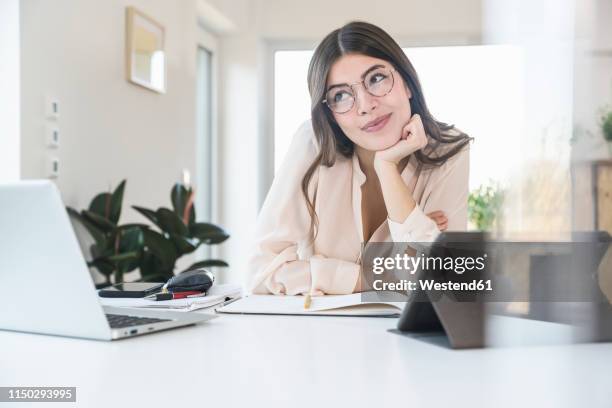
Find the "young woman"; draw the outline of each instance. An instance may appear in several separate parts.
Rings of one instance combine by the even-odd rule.
[[[435,120],[428,109],[414,68],[397,43],[382,29],[364,22],[352,22],[328,34],[315,50],[308,70],[308,82],[311,99],[311,118],[298,129],[288,153],[274,180],[259,216],[256,232],[256,250],[249,264],[249,290],[255,293],[288,294],[347,294],[358,290],[360,279],[360,256],[362,242],[430,242],[443,230],[466,230],[467,220],[469,153],[469,137],[452,126]]]

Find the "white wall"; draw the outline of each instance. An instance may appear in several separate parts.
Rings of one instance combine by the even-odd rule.
[[[19,79],[20,75],[19,52],[19,0],[0,0],[0,62],[0,110],[0,182],[14,181],[19,179],[20,117],[19,109],[20,99]]]
[[[135,204],[153,208],[170,205],[169,192],[174,182],[178,181],[183,167],[195,172],[195,141],[196,37],[197,33],[195,3],[191,1],[172,2],[164,0],[79,0],[23,0],[21,4],[22,112],[21,122],[22,132],[21,171],[23,178],[45,178],[44,163],[46,154],[55,153],[60,159],[60,176],[57,182],[66,204],[79,208],[86,207],[95,194],[117,185],[123,177],[128,179],[122,221],[146,221],[128,206]],[[131,4],[159,21],[166,28],[167,78],[167,93],[162,95],[128,83],[124,75],[125,7]],[[43,145],[45,95],[56,97],[60,102],[60,118],[61,146],[57,152],[50,151]]]
[[[269,184],[269,177],[273,172],[273,164],[261,161],[272,157],[271,143],[273,126],[269,110],[271,90],[266,81],[271,77],[270,50],[274,47],[299,44],[312,48],[330,31],[351,20],[357,19],[369,21],[382,26],[403,45],[464,43],[479,43],[481,33],[481,0],[457,1],[449,0],[427,1],[381,1],[374,3],[364,0],[312,0],[308,1],[266,0],[235,0],[230,2],[221,0],[208,0],[231,20],[238,29],[220,40],[220,112],[219,121],[221,166],[220,221],[232,233],[232,239],[223,247],[222,256],[232,264],[225,279],[237,281],[242,280],[246,274],[248,255],[252,245],[254,227],[260,204]]]
[[[43,104],[46,95],[57,97],[61,104],[62,145],[59,151],[61,173],[58,183],[67,204],[81,208],[87,205],[92,195],[128,177],[125,204],[168,205],[168,190],[183,168],[195,171],[195,2],[188,0],[177,2],[158,0],[108,0],[104,2],[56,0],[22,0],[22,125],[23,129],[22,172],[24,178],[43,177],[46,149],[43,145]],[[229,231],[231,239],[220,248],[219,255],[232,265],[221,281],[240,281],[244,277],[256,218],[271,176],[272,163],[265,163],[266,151],[271,158],[272,125],[268,111],[271,91],[264,81],[270,77],[270,49],[290,43],[314,47],[329,31],[353,19],[367,20],[380,25],[406,46],[424,44],[479,43],[481,34],[481,0],[395,1],[378,2],[374,8],[371,1],[359,0],[350,1],[208,0],[237,28],[219,41],[219,195],[215,197],[219,223]],[[124,78],[124,8],[129,4],[140,8],[166,26],[166,48],[168,55],[168,93],[159,95],[127,83]],[[126,210],[126,221],[142,219],[131,210]]]
[[[336,1],[320,0],[304,1],[258,0],[254,2],[255,21],[266,39],[312,39],[317,41],[334,29],[352,20],[363,20],[379,25],[401,42],[418,41],[429,42],[438,39],[445,41],[460,37],[480,38],[481,30],[481,0],[473,0],[454,1],[446,0],[421,1],[417,0],[385,0],[374,3],[368,0],[346,0]]]

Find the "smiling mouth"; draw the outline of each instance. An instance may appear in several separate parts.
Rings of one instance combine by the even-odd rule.
[[[376,132],[382,129],[387,124],[392,113],[389,113],[389,114],[382,116],[378,118],[373,121],[369,122],[363,127],[362,128],[363,131],[368,132]]]

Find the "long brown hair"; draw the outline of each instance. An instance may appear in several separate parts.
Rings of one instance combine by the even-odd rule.
[[[322,102],[325,97],[327,78],[332,65],[342,56],[348,54],[360,54],[384,60],[392,64],[412,93],[410,103],[412,113],[420,115],[429,142],[425,148],[415,152],[414,157],[421,166],[430,167],[439,166],[462,149],[471,139],[468,135],[455,129],[452,133],[454,126],[436,120],[428,110],[416,72],[411,63],[399,45],[382,29],[369,23],[356,21],[347,24],[329,33],[316,48],[308,68],[308,85],[311,98],[311,111],[312,125],[319,149],[317,156],[307,170],[302,180],[302,190],[311,219],[310,236],[315,237],[318,220],[315,209],[316,192],[311,201],[308,193],[309,183],[318,166],[332,167],[335,163],[337,154],[350,158],[354,151],[354,144],[344,133],[334,119],[331,111]],[[449,149],[441,149],[441,144],[448,145]]]

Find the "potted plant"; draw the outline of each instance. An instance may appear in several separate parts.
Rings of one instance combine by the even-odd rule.
[[[132,207],[153,223],[157,230],[146,224],[139,223],[119,224],[126,181],[124,179],[113,192],[100,193],[94,197],[87,210],[78,211],[67,206],[68,213],[80,222],[90,234],[95,242],[89,247],[92,259],[87,266],[94,267],[104,275],[106,279],[104,286],[124,281],[124,274],[139,268],[142,281],[165,281],[174,275],[176,262],[181,256],[193,252],[203,244],[212,245],[222,243],[230,237],[223,229],[211,223],[197,222],[194,205],[194,193],[191,187],[178,183],[171,189],[172,209],[161,207],[155,211],[139,206]],[[194,263],[185,270],[201,267],[227,267],[227,263],[218,259],[209,259]]]
[[[113,192],[106,192],[96,195],[91,202],[87,210],[79,212],[71,207],[67,207],[69,214],[80,222],[90,234],[95,242],[89,247],[92,258],[87,265],[96,268],[106,279],[104,286],[112,283],[111,276],[115,282],[122,282],[124,274],[139,267],[144,242],[143,229],[148,227],[143,224],[129,224],[119,225],[119,220],[121,213],[123,196],[126,182],[124,179]]]
[[[609,153],[612,157],[612,111],[609,111],[602,116],[601,121],[601,125],[603,136],[606,142],[608,147]]]
[[[221,228],[211,223],[196,222],[196,215],[194,205],[194,190],[178,182],[171,190],[172,209],[161,207],[155,211],[139,206],[132,207],[153,223],[160,230],[156,231],[148,228],[143,230],[144,248],[140,265],[142,280],[147,281],[165,280],[173,276],[177,259],[186,254],[194,252],[202,244],[213,245],[221,243],[228,239],[229,235]],[[208,259],[193,264],[185,270],[201,267],[219,266],[224,267],[229,265],[225,262],[217,259]]]
[[[470,193],[468,199],[468,216],[471,223],[480,231],[490,231],[495,227],[499,227],[501,220],[501,213],[504,197],[503,191],[497,186],[492,183],[488,183],[482,185],[478,188]]]

